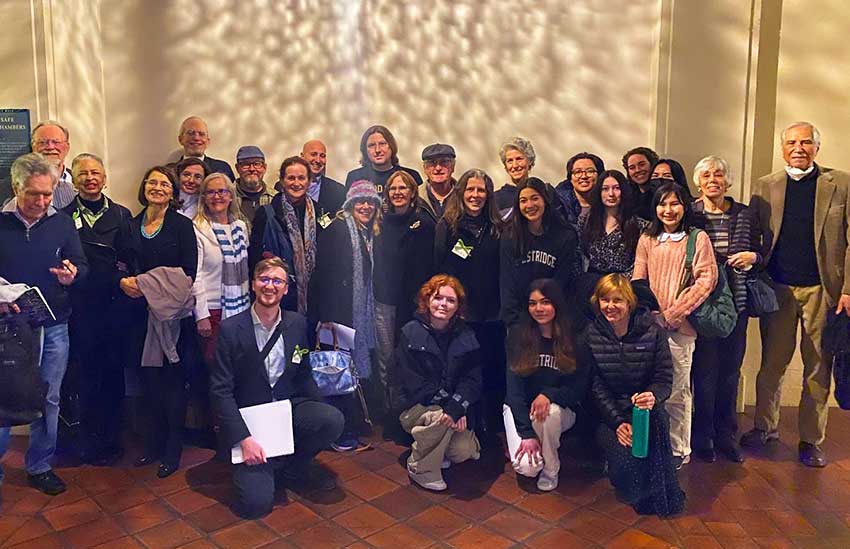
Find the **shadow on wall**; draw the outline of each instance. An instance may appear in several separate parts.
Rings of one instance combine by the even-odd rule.
[[[316,1],[305,3],[206,0],[180,1],[126,0],[101,4],[106,116],[111,177],[120,187],[114,194],[133,206],[136,181],[147,165],[162,161],[175,146],[178,124],[188,114],[198,114],[208,121],[212,138],[209,154],[233,163],[237,147],[251,142],[267,153],[271,174],[284,157],[297,153],[308,138],[321,137],[329,147],[329,174],[339,179],[358,164],[358,142],[363,129],[373,123],[387,124],[399,139],[401,163],[420,168],[419,154],[424,146],[436,141],[453,143],[458,152],[458,172],[475,165],[487,169],[498,183],[506,179],[497,155],[500,144],[514,134],[531,139],[539,155],[535,174],[555,183],[563,177],[565,160],[580,150],[595,151],[616,167],[624,149],[649,142],[652,91],[651,69],[659,15],[659,0],[594,2],[586,0],[564,3],[560,0],[473,2]]]

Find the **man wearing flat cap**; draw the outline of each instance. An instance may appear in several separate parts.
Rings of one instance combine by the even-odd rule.
[[[277,193],[275,189],[265,184],[264,179],[267,168],[264,152],[258,147],[253,145],[247,145],[239,148],[236,160],[236,167],[239,177],[236,181],[237,194],[241,200],[241,211],[248,222],[252,223],[257,209],[265,205],[270,204],[272,199]]]
[[[453,147],[446,144],[435,143],[424,148],[422,152],[423,170],[426,177],[426,184],[419,187],[419,202],[422,207],[433,219],[436,223],[443,215],[446,198],[450,195],[457,181],[452,176],[455,166],[456,153]]]

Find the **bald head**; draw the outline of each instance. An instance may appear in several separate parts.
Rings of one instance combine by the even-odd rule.
[[[178,141],[182,147],[184,152],[184,156],[191,157],[199,157],[203,156],[210,142],[210,138],[206,122],[202,118],[195,116],[190,116],[184,120],[181,124],[178,136]]]
[[[311,175],[314,176],[324,174],[326,166],[327,158],[326,148],[323,142],[317,139],[313,139],[305,143],[302,149],[300,156],[308,162],[310,166]]]

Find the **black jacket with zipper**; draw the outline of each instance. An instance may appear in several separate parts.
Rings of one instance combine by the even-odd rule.
[[[670,397],[673,375],[672,361],[665,332],[655,321],[651,313],[639,308],[630,320],[628,331],[622,338],[618,338],[609,322],[600,315],[588,326],[577,345],[578,360],[593,368],[592,397],[601,415],[602,421],[615,430],[621,423],[631,423],[632,394],[649,391],[654,394],[657,407]]]
[[[438,405],[455,421],[467,415],[470,407],[477,403],[481,394],[481,373],[480,346],[472,330],[460,319],[455,320],[448,329],[449,341],[445,352],[441,351],[433,330],[425,320],[417,314],[415,318],[406,324],[402,329],[394,355],[395,373],[402,388],[404,410],[419,403],[424,406]]]

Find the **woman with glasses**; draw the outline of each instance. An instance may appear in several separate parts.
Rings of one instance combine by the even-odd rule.
[[[127,269],[127,275],[119,280],[120,289],[137,303],[133,325],[139,327],[131,336],[131,363],[141,364],[141,378],[144,392],[145,436],[143,455],[134,462],[137,467],[160,461],[157,476],[164,478],[174,473],[179,467],[183,441],[183,433],[187,402],[186,379],[198,357],[194,322],[190,313],[179,322],[179,336],[175,344],[176,357],[161,352],[159,357],[148,355],[149,300],[158,296],[153,293],[145,295],[140,287],[139,276],[159,267],[178,268],[194,282],[198,266],[197,244],[192,222],[177,212],[177,196],[180,190],[174,172],[168,167],[156,166],[146,170],[139,189],[138,198],[144,209],[129,222],[129,233],[120,236],[119,261]]]
[[[575,155],[569,159],[566,165],[567,179],[559,183],[556,188],[557,194],[564,206],[566,220],[575,227],[579,233],[591,209],[591,197],[593,187],[598,177],[605,169],[603,160],[596,155],[587,152],[583,152]]]
[[[206,165],[201,159],[194,157],[187,157],[176,163],[175,170],[178,176],[179,188],[178,202],[179,204],[179,212],[190,219],[194,219],[198,208],[199,200],[199,188],[202,181],[209,175],[209,171]]]
[[[310,280],[316,265],[318,235],[322,228],[316,203],[306,194],[310,183],[310,167],[308,162],[299,156],[291,156],[282,162],[279,173],[282,192],[275,196],[270,204],[257,209],[254,219],[248,253],[251,268],[266,255],[281,257],[291,268],[288,292],[281,303],[283,309],[306,315],[308,308],[308,292]]]

